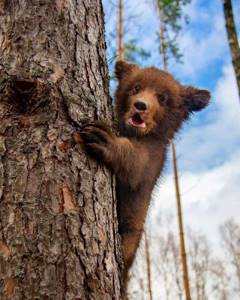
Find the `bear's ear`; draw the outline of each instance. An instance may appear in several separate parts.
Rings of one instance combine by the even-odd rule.
[[[139,69],[137,65],[134,64],[130,64],[126,62],[122,61],[118,61],[115,66],[115,73],[118,80],[120,80],[127,76],[132,72]]]
[[[183,90],[182,94],[184,102],[187,107],[189,111],[198,111],[202,109],[208,105],[211,95],[209,91],[201,89],[198,89],[194,87],[188,86],[184,87],[183,86]]]

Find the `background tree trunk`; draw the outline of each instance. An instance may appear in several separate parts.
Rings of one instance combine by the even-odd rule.
[[[238,88],[239,96],[240,98],[240,49],[238,40],[236,27],[235,25],[233,13],[232,4],[231,0],[223,0],[223,5],[225,20],[228,39],[228,41],[232,58],[232,62],[236,77],[237,84]]]
[[[74,142],[74,134],[84,119],[93,120],[100,117],[112,119],[111,103],[108,94],[108,71],[106,65],[102,8],[100,0],[58,0],[54,1],[42,0],[0,1],[0,176],[0,299],[75,299],[119,299],[120,290],[118,261],[120,249],[118,240],[114,180],[108,170],[86,157],[79,144]]]

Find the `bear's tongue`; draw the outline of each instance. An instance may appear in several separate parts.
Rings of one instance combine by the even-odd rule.
[[[142,120],[141,116],[137,113],[135,114],[129,119],[129,123],[133,126],[136,127],[145,128],[146,126],[145,122]]]

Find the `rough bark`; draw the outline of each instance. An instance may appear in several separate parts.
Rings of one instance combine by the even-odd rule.
[[[234,20],[232,5],[231,0],[223,0],[223,5],[225,20],[226,27],[228,40],[232,58],[232,62],[236,77],[237,84],[238,88],[239,96],[240,98],[240,49],[237,34],[236,28]]]
[[[114,180],[108,170],[89,159],[76,141],[78,136],[74,134],[85,119],[91,120],[101,118],[111,119],[112,114],[107,82],[108,75],[106,67],[102,5],[100,0],[19,0],[5,1],[1,0],[0,5],[0,178],[0,299],[75,299],[119,299],[119,244],[118,240]]]

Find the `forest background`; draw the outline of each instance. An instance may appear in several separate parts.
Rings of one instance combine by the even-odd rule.
[[[193,0],[187,5],[183,7],[183,17],[180,22],[181,30],[177,37],[177,45],[181,56],[180,62],[170,58],[168,64],[169,71],[182,83],[209,89],[212,94],[211,103],[207,109],[193,117],[190,122],[186,124],[176,139],[184,221],[187,234],[187,251],[189,256],[190,274],[193,295],[193,299],[201,300],[206,299],[239,299],[240,291],[240,249],[239,233],[240,191],[239,187],[240,167],[240,105],[235,75],[233,70],[226,31],[222,2],[215,0],[211,1]],[[164,174],[160,179],[153,194],[154,199],[149,214],[147,228],[150,245],[153,295],[153,299],[159,299],[160,295],[165,299],[183,299],[180,260],[173,260],[174,256],[178,256],[178,234],[175,199],[175,195],[170,154]],[[126,58],[143,66],[155,66],[163,69],[161,54],[159,50],[159,18],[154,1],[132,1],[123,1],[123,36]],[[109,70],[112,72],[117,52],[117,19],[118,5],[117,1],[104,0]],[[132,275],[131,295],[135,299],[148,299],[148,279],[139,271],[146,267],[144,259],[144,248],[142,244]],[[237,0],[232,1],[237,34],[240,38],[240,6]],[[114,92],[114,80],[111,85]],[[170,287],[176,283],[176,289]],[[146,292],[141,292],[141,287]],[[230,245],[232,241],[236,245]],[[162,282],[164,287],[160,288]]]

